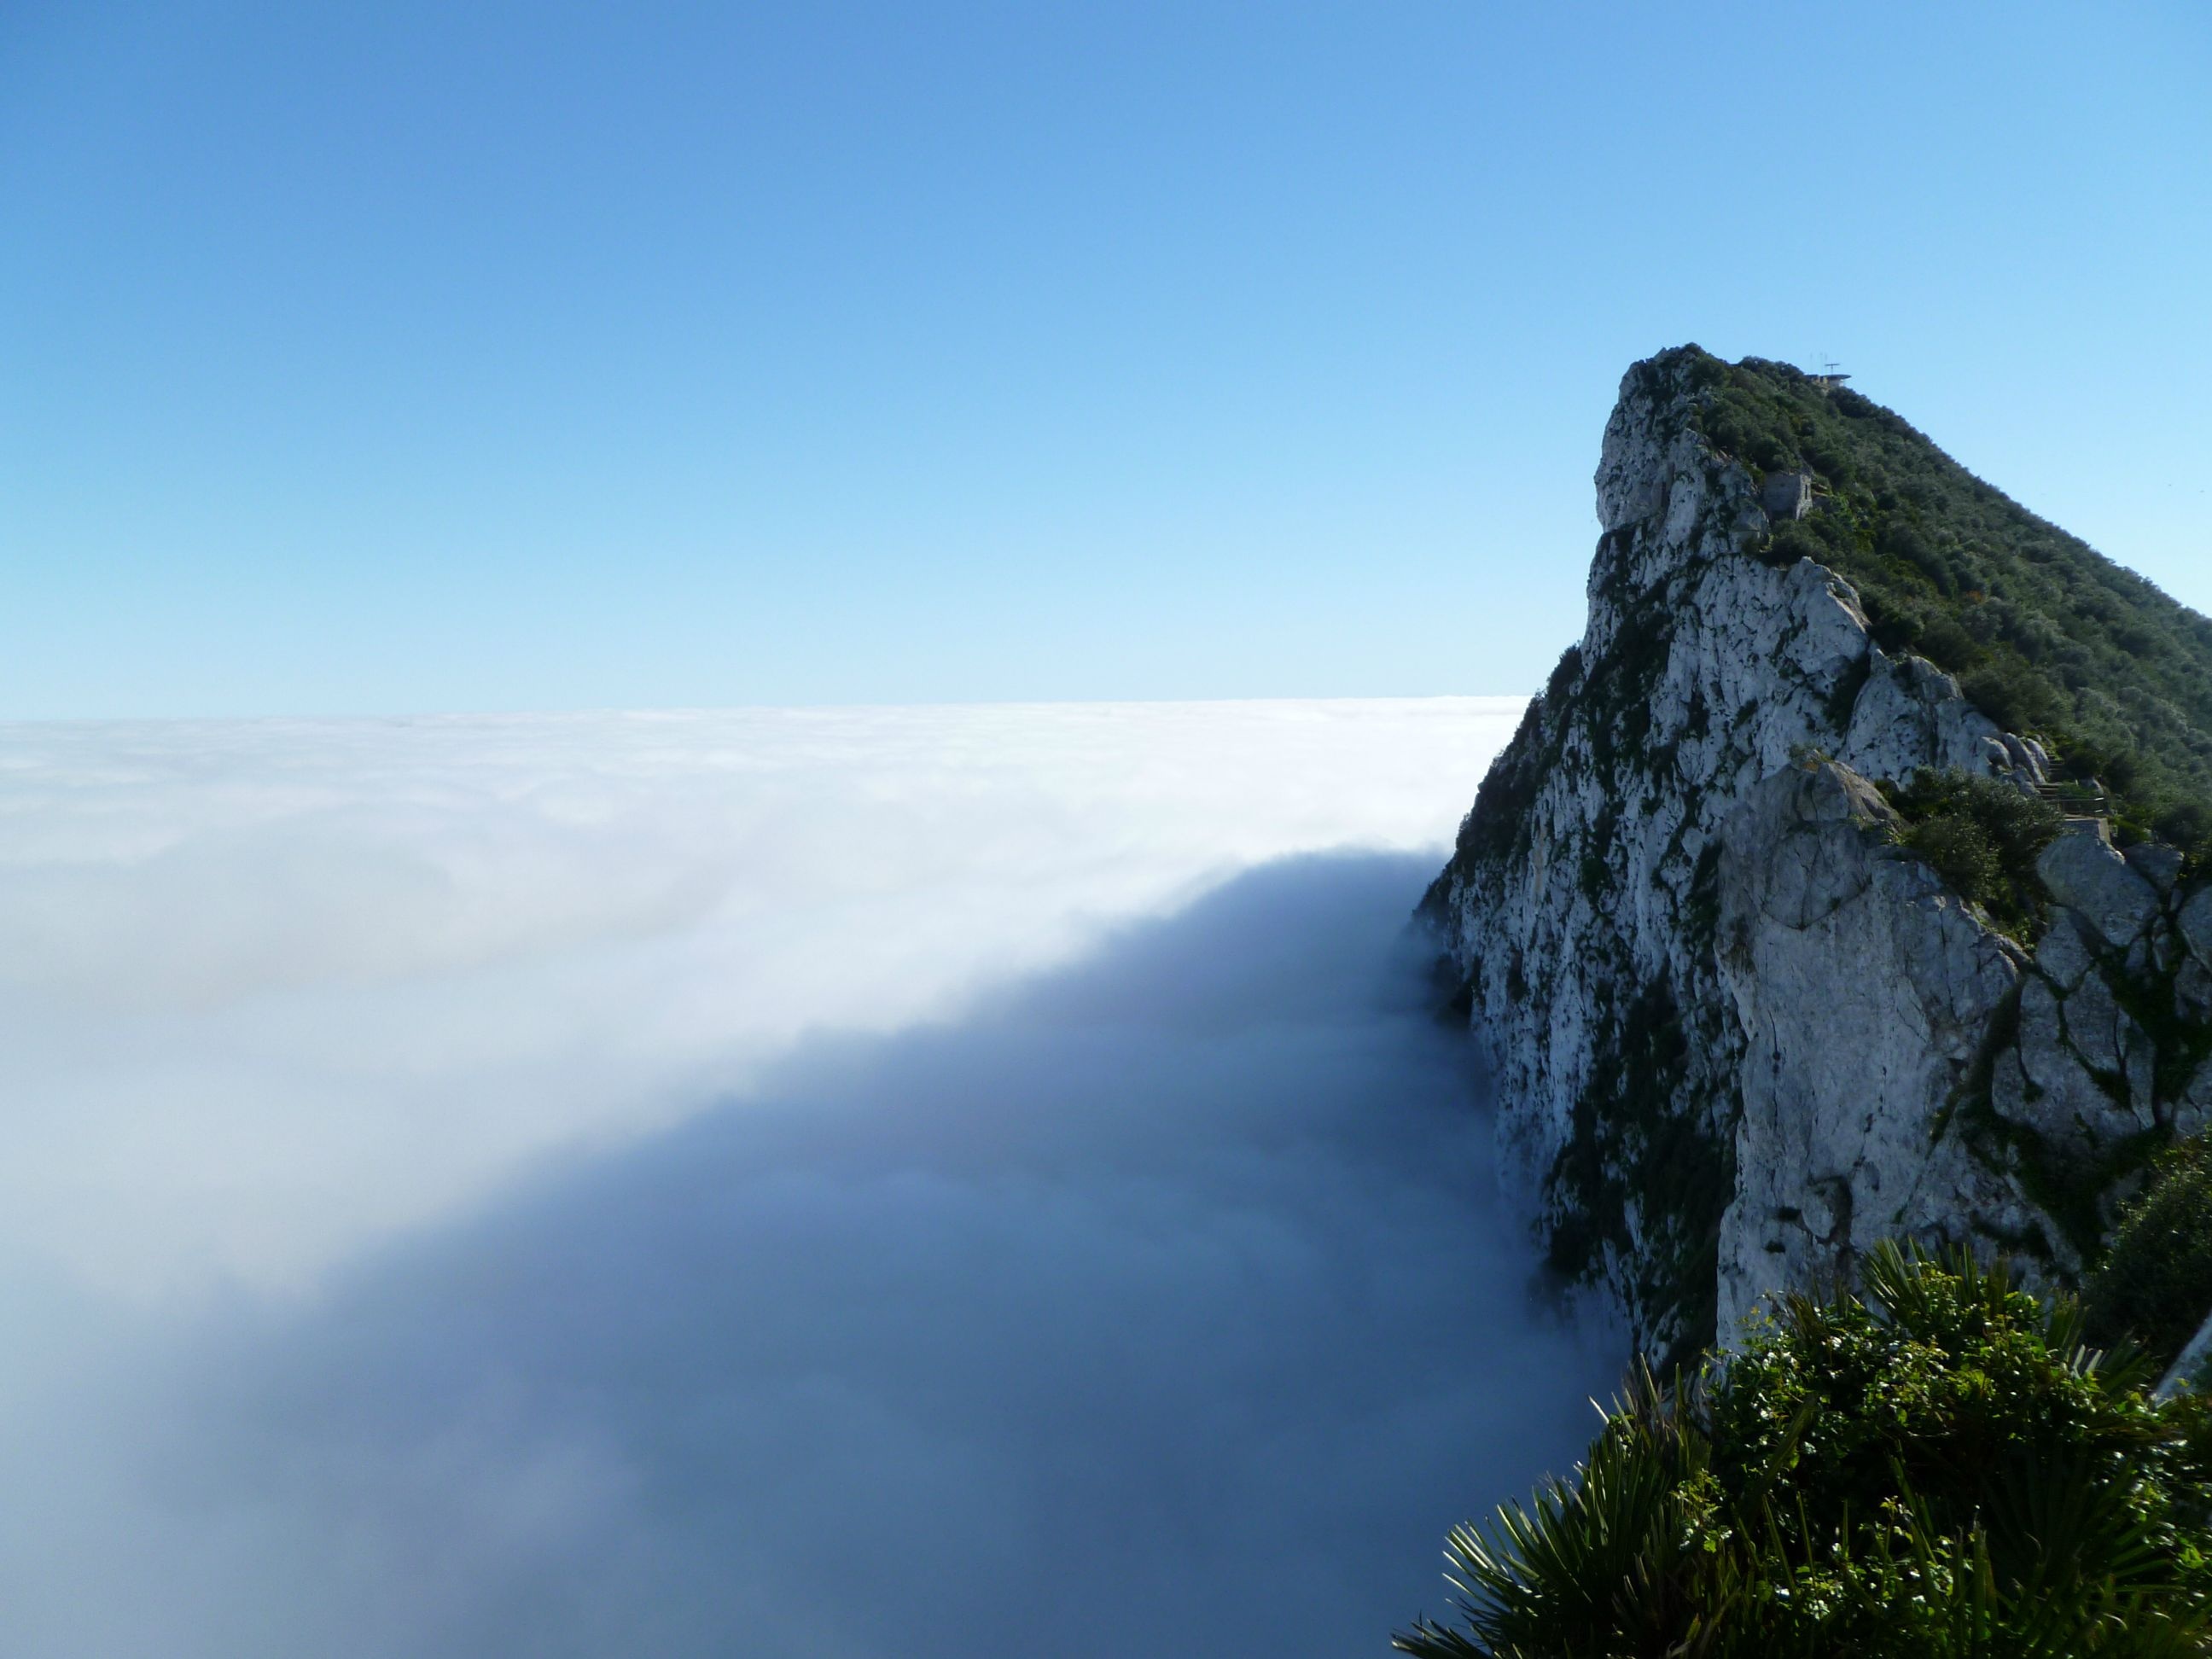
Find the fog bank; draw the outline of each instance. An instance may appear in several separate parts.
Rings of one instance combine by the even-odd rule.
[[[1528,1253],[1498,1222],[1464,1046],[1431,1019],[1400,929],[1428,861],[1370,856],[1302,860],[1254,873],[955,1022],[892,1036],[817,1042],[750,1093],[617,1156],[583,1162],[476,1217],[352,1267],[311,1312],[236,1315],[169,1352],[131,1401],[129,1441],[96,1455],[107,1496],[16,1549],[15,1608],[37,1614],[40,1652],[412,1654],[1115,1655],[1383,1652],[1390,1626],[1442,1605],[1438,1551],[1445,1527],[1572,1457],[1613,1369],[1601,1343],[1577,1344],[1534,1307]],[[136,1607],[90,1594],[101,1580],[134,1584]]]
[[[297,1288],[363,1243],[455,1211],[547,1153],[645,1133],[736,1089],[811,1029],[884,1030],[948,1012],[980,984],[1070,957],[1117,920],[1158,912],[1255,863],[1314,848],[1432,848],[1447,841],[1484,765],[1512,730],[1519,699],[824,710],[357,720],[98,723],[0,726],[0,1268],[25,1255],[118,1294],[167,1300],[239,1279],[259,1290]]]
[[[0,1650],[30,1659],[587,1655],[935,1656],[1380,1653],[1391,1626],[1440,1605],[1443,1529],[1574,1455],[1615,1364],[1603,1333],[1577,1340],[1531,1300],[1532,1259],[1498,1212],[1466,1045],[1433,1023],[1404,923],[1518,701],[921,710],[0,729]]]

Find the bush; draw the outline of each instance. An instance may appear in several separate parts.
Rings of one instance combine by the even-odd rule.
[[[2154,832],[2160,840],[2192,853],[2205,848],[2207,842],[2212,842],[2212,807],[2192,801],[2176,804],[2160,814],[2154,823]]]
[[[2007,874],[1995,842],[1972,816],[1946,811],[1911,827],[1905,833],[1904,842],[1923,855],[1957,892],[1987,906],[2003,888]]]
[[[2203,1484],[2212,1468],[2200,1401],[2154,1402],[2143,1360],[2085,1351],[2079,1309],[2063,1299],[2048,1308],[1960,1254],[1941,1261],[1884,1246],[1868,1260],[1864,1297],[1793,1297],[1733,1362],[1667,1391],[1644,1376],[1609,1416],[1576,1480],[1552,1483],[1527,1507],[1504,1505],[1487,1528],[1460,1528],[1449,1538],[1460,1627],[1425,1620],[1394,1638],[1397,1650],[1430,1659],[1697,1656],[1707,1659],[2103,1654],[2129,1659],[2212,1651],[2212,1548]]]
[[[2000,726],[2014,732],[2031,732],[2043,728],[2062,716],[2055,696],[2045,679],[2018,655],[2008,651],[1961,674],[1961,692]]]
[[[1955,891],[1982,907],[1997,925],[2023,938],[2032,933],[2046,900],[2036,869],[2037,859],[2063,827],[2063,815],[2054,806],[2008,781],[1953,769],[1939,771],[1923,768],[1903,789],[1890,785],[1884,793],[1905,821],[1898,842],[1926,859]]]
[[[2178,1144],[2159,1158],[2146,1193],[2124,1212],[2106,1257],[2083,1288],[2092,1334],[2101,1340],[2134,1340],[2167,1364],[2180,1352],[2212,1307],[2212,1152],[2202,1138]]]

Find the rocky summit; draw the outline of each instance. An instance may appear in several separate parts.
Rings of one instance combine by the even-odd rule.
[[[1504,1166],[1530,1195],[1555,1268],[1609,1291],[1653,1353],[1730,1340],[1770,1291],[1849,1281],[1861,1255],[1886,1237],[1954,1243],[2012,1258],[2032,1285],[2075,1282],[2161,1145],[2204,1127],[2212,1097],[2212,889],[2199,877],[2212,704],[2212,626],[1969,476],[1887,409],[1777,362],[1725,363],[1688,346],[1632,367],[1603,434],[1586,626],[1483,782],[1451,860],[1424,901],[1495,1082]]]

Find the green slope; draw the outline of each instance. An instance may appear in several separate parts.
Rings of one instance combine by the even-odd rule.
[[[1858,590],[1880,644],[1920,653],[1958,677],[1968,697],[2002,726],[2040,738],[2066,777],[2099,780],[2112,794],[2122,838],[2154,836],[2191,848],[2212,842],[2212,623],[1967,472],[1900,416],[1847,388],[1827,389],[1789,365],[1750,357],[1733,366],[1689,347],[1698,363],[1699,418],[1708,441],[1759,473],[1801,469],[1815,474],[1816,511],[1775,529],[1763,553],[1777,564],[1809,556],[1844,574]]]

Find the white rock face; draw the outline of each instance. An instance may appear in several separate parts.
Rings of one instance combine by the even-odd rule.
[[[2054,900],[2076,912],[2107,947],[2124,950],[2142,935],[2160,908],[2159,893],[2097,830],[2063,834],[2043,853],[2037,869]]]
[[[1499,1141],[1563,1271],[1606,1285],[1650,1349],[1730,1334],[1765,1294],[1850,1273],[1858,1254],[1886,1235],[1964,1241],[2023,1255],[2031,1276],[2071,1274],[2112,1195],[2063,1191],[2075,1164],[2099,1146],[2212,1111],[2212,1074],[2143,1026],[2142,1010],[2212,1005],[2212,896],[2172,890],[2179,864],[2122,859],[2094,831],[2063,836],[2042,868],[2060,908],[2033,960],[1891,839],[1893,814],[1869,784],[1935,766],[2040,782],[2045,757],[2033,743],[2002,732],[1929,663],[1878,649],[1850,584],[1809,560],[1776,568],[1759,556],[1769,522],[1750,472],[1707,446],[1693,420],[1699,360],[1677,351],[1632,368],[1607,427],[1595,482],[1600,526],[1584,634],[1487,778],[1455,856],[1423,905],[1466,984],[1472,1026],[1498,1083]]]
[[[1833,764],[1814,764],[1764,780],[1730,826],[1721,866],[1720,959],[1743,1033],[1735,1194],[1722,1221],[1718,1282],[1719,1330],[1732,1333],[1761,1296],[1780,1285],[1812,1285],[1885,1237],[1949,1239],[1979,1220],[1982,1231],[2030,1225],[2008,1182],[1980,1166],[1957,1133],[1937,1130],[1930,1107],[1948,1098],[1968,1075],[1992,1014],[2015,988],[2026,955],[1976,919],[1928,865],[1890,846],[1884,832],[1895,816],[1859,775]]]

